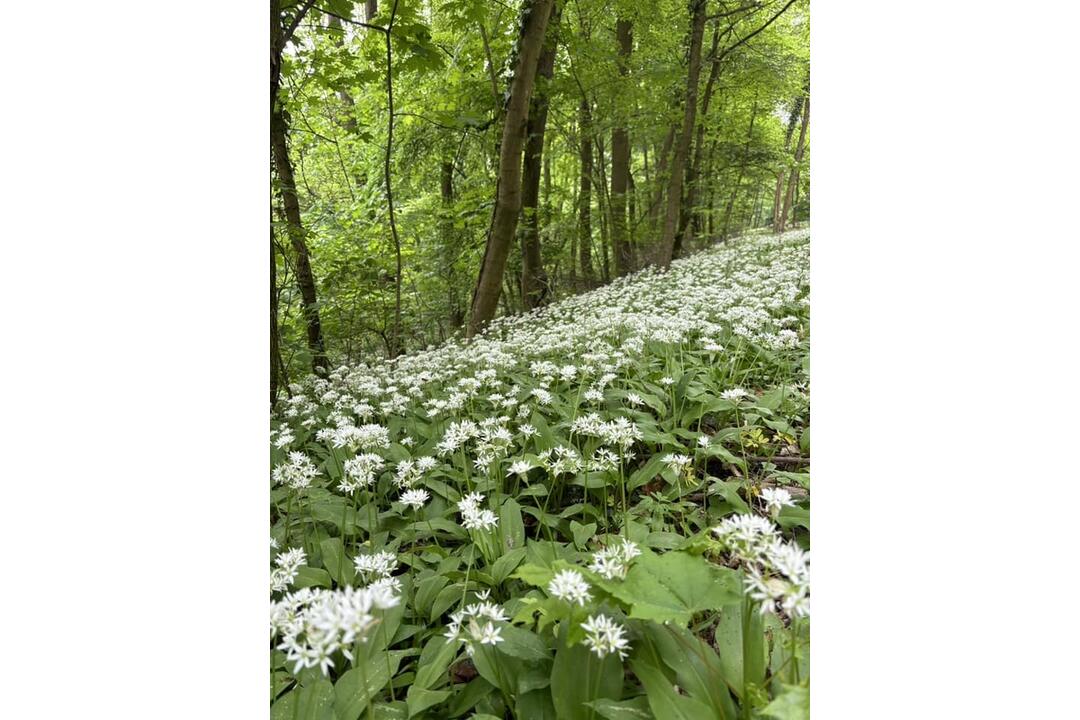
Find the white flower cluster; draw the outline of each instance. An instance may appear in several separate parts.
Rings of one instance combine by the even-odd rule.
[[[354,559],[354,564],[364,583],[370,583],[382,580],[389,579],[398,565],[396,557],[393,553],[382,551],[370,554],[357,555]]]
[[[775,520],[783,506],[791,507],[795,505],[790,494],[785,488],[763,488],[761,492],[761,497],[765,504],[765,509]]]
[[[790,616],[808,616],[810,587],[809,570],[809,554],[792,543],[785,542],[774,524],[766,518],[757,515],[739,514],[726,518],[713,530],[722,547],[743,563],[747,570],[747,590],[750,596],[762,603],[761,609],[763,613],[780,608]]]
[[[620,544],[609,547],[594,553],[589,569],[608,580],[625,578],[633,559],[642,554],[635,542],[623,539]]]
[[[271,637],[281,637],[276,648],[285,652],[287,661],[293,664],[294,674],[305,668],[320,667],[324,675],[335,665],[333,657],[339,650],[349,661],[353,658],[351,648],[355,642],[366,640],[372,628],[378,621],[375,612],[396,606],[401,599],[389,589],[379,586],[360,588],[347,587],[335,590],[304,588],[271,604]]]
[[[288,461],[277,465],[272,472],[272,479],[277,484],[282,484],[297,490],[309,487],[313,479],[318,476],[318,469],[307,455],[300,451],[294,451],[289,453]]]
[[[306,562],[306,552],[301,548],[294,548],[285,552],[279,553],[274,560],[276,568],[272,569],[270,584],[271,592],[283,592],[295,581],[299,567]],[[276,543],[271,537],[272,547],[276,547]]]
[[[418,510],[424,506],[430,498],[430,494],[425,489],[411,489],[404,492],[399,496],[398,501],[414,510]]]
[[[591,600],[590,587],[579,571],[567,569],[557,573],[547,586],[549,595],[572,604],[576,602],[581,606],[585,605],[587,601]]]
[[[610,618],[602,614],[594,616],[589,616],[586,622],[582,623],[581,628],[586,632],[585,644],[601,659],[612,653],[617,653],[621,659],[626,659],[630,646],[626,637],[624,628]]]
[[[339,484],[339,488],[343,493],[350,494],[361,488],[369,487],[374,484],[377,472],[385,466],[385,460],[381,456],[371,453],[364,453],[345,461],[344,466],[344,474]]]
[[[495,645],[503,641],[501,634],[501,627],[495,624],[505,622],[509,619],[500,606],[486,600],[487,591],[480,597],[481,602],[471,604],[451,615],[451,620],[444,635],[450,641],[462,640],[468,654],[472,655],[475,649],[474,643]]]
[[[477,529],[487,531],[497,526],[498,518],[494,512],[488,509],[480,509],[479,504],[484,500],[484,495],[475,492],[468,495],[458,502],[458,509],[462,516],[462,526],[468,530]]]

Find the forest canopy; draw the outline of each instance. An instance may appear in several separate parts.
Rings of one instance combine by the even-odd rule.
[[[781,232],[809,215],[809,3],[803,0],[708,2],[704,0],[528,0],[517,2],[470,0],[271,0],[271,401],[311,370],[385,357],[478,332],[496,315],[525,312],[653,264],[663,266],[692,249],[765,225]]]

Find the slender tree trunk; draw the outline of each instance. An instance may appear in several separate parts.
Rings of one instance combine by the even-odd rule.
[[[700,74],[702,38],[705,21],[705,0],[692,0],[691,11],[691,26],[687,84],[684,117],[681,131],[672,160],[664,225],[660,243],[659,265],[666,268],[678,252],[677,242],[681,239],[676,234],[681,204],[686,160],[693,131],[697,108],[698,82]]]
[[[695,212],[695,208],[698,191],[698,180],[702,161],[704,141],[704,130],[714,86],[719,73],[721,59],[718,50],[720,38],[719,22],[713,32],[710,54],[713,58],[704,91],[702,95],[700,116],[702,121],[697,126],[692,159],[687,170],[685,203],[680,218],[681,246],[688,246],[695,230],[700,231],[700,218]]]
[[[802,160],[804,149],[805,137],[810,113],[809,96],[804,99],[800,133],[795,152],[795,164],[792,168],[789,178],[788,187],[780,217],[779,232],[784,232],[786,225],[786,219],[792,202],[794,187],[798,183],[799,169],[799,164]]]
[[[627,177],[628,191],[627,195],[629,220],[626,229],[626,249],[628,253],[627,272],[631,272],[636,265],[635,234],[634,230],[636,229],[638,221],[637,212],[637,193],[632,171],[627,173]]]
[[[598,136],[595,138],[596,160],[594,167],[594,188],[597,199],[597,208],[600,215],[601,257],[600,267],[603,283],[610,282],[609,248],[610,219],[610,203],[607,194],[607,181],[606,162],[602,137]]]
[[[276,254],[274,232],[271,223],[270,236],[270,371],[270,386],[271,408],[275,407],[278,396],[279,381],[283,379],[283,370],[280,351],[280,339],[278,323],[278,293],[276,271]]]
[[[378,0],[365,0],[365,18],[366,22],[371,23],[378,12]]]
[[[504,124],[500,154],[498,185],[495,210],[476,287],[474,291],[467,336],[473,338],[495,315],[508,253],[515,233],[521,206],[521,165],[525,131],[538,60],[554,0],[530,0],[523,16],[521,38]]]
[[[784,151],[785,159],[789,150],[795,126],[800,117],[803,103],[803,96],[800,95],[793,101],[789,115],[785,136]],[[776,182],[773,205],[772,217],[773,229],[778,232],[780,227],[780,215],[784,184],[784,170],[782,169],[776,173]]]
[[[533,95],[526,127],[526,139],[522,179],[522,201],[523,221],[519,231],[522,261],[521,291],[523,306],[528,311],[544,304],[549,294],[549,281],[542,262],[538,208],[539,193],[548,109],[548,83],[552,79],[557,46],[558,27],[561,9],[557,1],[553,4],[544,46],[538,60],[536,88]],[[546,178],[550,183],[549,165],[544,157],[543,170],[547,173]]]
[[[402,351],[402,311],[401,292],[403,277],[401,246],[396,226],[395,214],[391,178],[391,162],[393,143],[394,117],[394,104],[392,78],[392,31],[399,0],[394,0],[388,25],[384,33],[386,54],[386,86],[388,109],[387,143],[384,158],[384,178],[387,196],[387,202],[391,237],[395,251],[396,270],[395,279],[395,313],[390,356],[395,357]]]
[[[311,353],[313,370],[326,369],[328,364],[317,304],[316,286],[310,263],[292,166],[288,151],[287,136],[288,127],[284,111],[279,99],[281,59],[286,40],[279,0],[271,0],[270,128],[271,146],[290,242],[296,255],[295,263],[297,280],[303,305],[308,347]],[[301,7],[305,13],[310,4]]]
[[[630,159],[631,155],[629,136],[625,127],[619,126],[612,129],[612,145],[611,196],[610,200],[612,241],[614,246],[616,275],[621,276],[630,272],[632,268],[631,249],[626,215],[627,193],[630,182]],[[619,75],[625,78],[629,72],[628,61],[632,51],[632,25],[629,20],[619,19],[616,22],[616,37],[619,49],[618,60]]]
[[[579,104],[579,139],[580,187],[578,199],[579,220],[578,225],[578,247],[582,279],[587,287],[591,284],[594,276],[591,258],[591,195],[592,173],[592,145],[589,101],[583,98]]]

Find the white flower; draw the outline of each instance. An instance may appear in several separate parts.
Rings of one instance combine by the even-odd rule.
[[[372,554],[359,555],[355,557],[354,562],[357,571],[363,577],[365,582],[381,578],[386,578],[390,576],[398,565],[395,554],[383,551]]]
[[[707,448],[710,444],[711,438],[707,435],[703,434],[697,438],[697,443],[700,448]]]
[[[345,461],[344,466],[344,473],[338,487],[345,493],[351,493],[362,487],[368,487],[375,483],[375,474],[384,467],[385,461],[381,456],[369,453],[365,453]]]
[[[675,380],[669,376],[665,376],[660,379],[660,383],[666,386],[670,386],[675,384]]]
[[[410,489],[399,496],[399,502],[415,510],[422,508],[430,498],[430,494],[425,490],[421,489]]]
[[[598,657],[603,658],[610,654],[617,653],[621,659],[626,659],[630,646],[625,636],[624,628],[605,615],[599,614],[595,616],[589,616],[586,622],[581,624],[581,629],[587,634],[584,642]]]
[[[512,463],[509,468],[507,474],[508,476],[513,475],[526,476],[532,467],[531,463],[525,460],[519,460]]]
[[[795,505],[790,494],[786,489],[780,488],[764,488],[761,492],[761,497],[765,502],[766,510],[775,518],[779,513],[782,507],[791,507]]]
[[[295,489],[300,489],[308,487],[313,479],[318,475],[318,469],[307,455],[299,451],[289,452],[289,458],[288,462],[280,464],[273,469],[272,478],[276,484],[283,484]]]
[[[640,550],[632,541],[623,539],[621,544],[609,547],[594,553],[589,569],[597,573],[606,579],[625,578],[633,559],[642,554]]]
[[[572,604],[576,602],[583,607],[591,598],[588,584],[580,573],[575,570],[569,569],[558,572],[547,586],[549,595]]]
[[[692,461],[691,457],[681,454],[667,454],[662,458],[662,462],[672,470],[680,473],[688,467]]]
[[[275,560],[276,567],[271,571],[271,592],[281,592],[285,590],[295,581],[299,567],[306,562],[306,552],[301,548],[294,548],[278,554]]]
[[[479,508],[479,503],[485,498],[482,494],[473,492],[458,502],[458,509],[462,516],[462,526],[468,530],[478,529],[486,531],[495,527],[498,522],[498,518],[491,510]]]
[[[632,392],[628,392],[626,395],[626,399],[629,404],[633,406],[639,406],[645,403],[642,397],[636,393]]]
[[[751,394],[744,389],[740,388],[733,388],[721,392],[721,398],[736,401]]]

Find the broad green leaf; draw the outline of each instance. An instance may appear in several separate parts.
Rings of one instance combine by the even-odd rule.
[[[452,691],[438,691],[428,690],[414,685],[409,688],[407,696],[408,717],[411,718],[436,705],[442,702],[452,695]]]
[[[401,653],[392,653],[379,654],[344,673],[334,686],[334,708],[338,720],[357,720],[366,709],[369,700],[373,698],[385,687],[396,670],[402,658]]]
[[[623,681],[623,664],[615,653],[601,660],[581,642],[571,647],[566,646],[566,631],[564,627],[559,647],[555,655],[551,673],[551,694],[559,720],[589,720],[591,713],[587,703],[600,698],[620,700]]]
[[[311,685],[295,688],[278,700],[271,708],[271,720],[334,720],[334,686],[327,680],[321,680]]]
[[[810,691],[808,687],[800,686],[784,685],[780,694],[775,698],[761,711],[764,716],[780,720],[810,720]]]
[[[426,644],[419,658],[413,686],[428,689],[432,688],[446,680],[449,667],[457,654],[459,642],[455,641],[450,641],[442,635],[434,635]]]
[[[331,576],[325,570],[318,568],[313,568],[306,566],[299,566],[296,579],[293,584],[293,588],[314,587],[318,587],[331,588],[332,584]]]
[[[684,625],[689,623],[693,614],[705,610],[716,609],[739,599],[742,595],[738,573],[729,569],[717,566],[700,557],[679,550],[658,555],[645,548],[642,555],[635,560],[624,580],[605,580],[594,574],[593,579],[600,587],[630,607],[629,617],[660,622],[673,622]]]
[[[320,544],[323,565],[333,580],[340,586],[352,585],[356,576],[355,566],[353,560],[347,557],[340,537],[332,537],[323,540]]]
[[[654,720],[653,716],[646,696],[639,696],[629,700],[615,701],[608,699],[599,699],[589,704],[596,712],[598,716],[607,720]]]
[[[656,720],[718,720],[716,716],[708,705],[695,699],[676,693],[672,683],[658,668],[643,660],[637,659],[630,662],[632,669],[646,690],[649,704]]]
[[[509,551],[493,563],[491,570],[491,574],[496,584],[501,584],[518,566],[524,559],[526,555],[526,550],[523,546]]]

